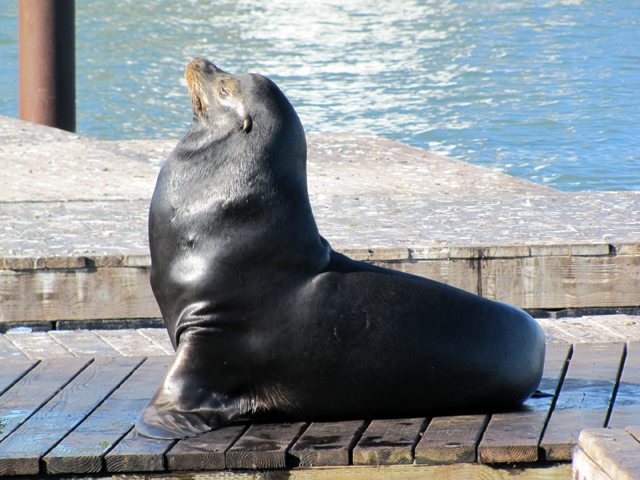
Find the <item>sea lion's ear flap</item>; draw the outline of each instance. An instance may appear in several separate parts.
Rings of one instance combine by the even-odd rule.
[[[247,115],[244,120],[243,127],[243,132],[248,133],[251,131],[252,127],[252,120],[251,116]]]

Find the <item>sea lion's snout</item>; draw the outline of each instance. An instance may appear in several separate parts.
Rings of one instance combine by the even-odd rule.
[[[190,61],[185,70],[185,78],[187,82],[188,90],[192,101],[193,109],[195,114],[200,114],[207,111],[210,104],[210,99],[207,93],[206,85],[210,84],[213,78],[218,75],[226,73],[204,58],[197,57]]]
[[[185,70],[185,76],[195,115],[202,117],[208,116],[210,111],[216,109],[216,105],[222,106],[224,110],[234,110],[239,118],[239,123],[243,132],[248,133],[252,130],[253,122],[251,116],[247,113],[240,84],[236,77],[220,69],[206,59],[197,57],[190,61]]]
[[[227,72],[225,72],[206,59],[199,57],[197,57],[189,62],[185,70],[185,77],[189,85],[191,82],[204,74],[209,75],[223,74]]]

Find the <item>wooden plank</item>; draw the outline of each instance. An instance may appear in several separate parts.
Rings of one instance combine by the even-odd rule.
[[[57,342],[45,332],[31,332],[27,333],[8,333],[4,336],[15,345],[29,358],[36,359],[73,357],[74,355]]]
[[[0,270],[0,290],[3,295],[3,301],[0,307],[0,318],[6,322],[13,322],[102,319],[107,318],[156,318],[161,316],[149,283],[149,268],[117,267],[111,268],[64,270]]]
[[[541,435],[550,412],[553,400],[565,370],[565,366],[571,352],[571,345],[561,344],[547,344],[543,376],[539,387],[539,391],[549,396],[537,396],[528,400],[522,408],[515,411],[503,413],[497,413],[492,416],[478,448],[478,460],[483,463],[507,463],[534,462],[538,460],[538,447]]]
[[[245,471],[241,470],[174,472],[164,471],[140,473],[112,474],[105,473],[98,475],[53,477],[49,480],[254,480],[413,480],[423,479],[428,480],[571,480],[571,462],[562,462],[545,466],[525,465],[497,467],[480,464],[426,465],[351,466],[281,469],[273,471]],[[45,477],[39,476],[32,480],[45,480]],[[29,480],[28,476],[20,480]]]
[[[578,447],[607,475],[613,479],[626,479],[630,480],[640,478],[640,443],[624,429],[586,429],[581,432],[578,442]],[[580,464],[576,464],[576,470],[580,472]]]
[[[175,350],[172,345],[167,331],[165,328],[140,328],[136,330],[141,334],[150,340],[156,345],[165,351],[169,355],[175,355]]]
[[[550,319],[547,321],[559,329],[569,333],[576,339],[570,343],[591,343],[604,342],[608,343],[615,342],[623,342],[624,339],[604,329],[597,327],[580,317],[575,318],[569,317],[562,317],[564,318]]]
[[[297,467],[350,465],[350,454],[358,437],[358,433],[362,431],[366,424],[363,420],[355,421],[333,422],[313,422],[289,451],[290,456],[296,459]]]
[[[479,294],[478,285],[478,272],[475,260],[463,259],[451,259],[448,258],[440,260],[416,261],[378,261],[368,262],[375,265],[435,280],[461,289],[475,294]]]
[[[73,473],[95,473],[101,471],[104,454],[130,431],[138,417],[158,387],[172,359],[167,356],[149,358],[139,367],[82,423],[66,437],[50,452],[43,458],[48,474]]]
[[[143,436],[138,433],[134,427],[115,447],[115,448],[104,457],[107,471],[110,472],[146,472],[161,471],[165,469],[165,461],[164,454],[177,442],[174,440],[156,439]]]
[[[608,424],[610,428],[624,428],[630,425],[640,425],[640,342],[630,342],[627,347],[627,354],[611,414]]]
[[[10,360],[0,360],[0,396],[23,377],[38,363],[36,360],[30,360],[26,359]],[[0,398],[0,404],[4,403],[1,397]]]
[[[123,356],[151,356],[168,355],[165,351],[156,345],[150,340],[136,331],[127,329],[120,330],[93,330],[92,332],[97,335]]]
[[[140,473],[116,474],[103,473],[99,475],[53,477],[49,480],[253,480],[411,480],[426,479],[433,480],[571,480],[571,462],[562,462],[545,466],[525,465],[497,467],[479,464],[430,465],[350,466],[282,469],[273,471],[241,471],[228,470],[224,471],[172,472],[164,471]],[[45,480],[46,477],[38,476],[33,480]],[[29,477],[22,477],[22,480],[29,480]],[[11,480],[17,480],[14,476]]]
[[[19,359],[27,359],[28,357],[2,334],[0,334],[0,360]]]
[[[93,333],[87,330],[53,330],[47,333],[76,357],[84,357],[113,356],[122,356],[119,352],[114,349],[102,339]]]
[[[536,320],[543,329],[547,343],[574,343],[579,342],[582,340],[570,332],[563,329],[554,324],[554,320],[543,318],[536,318]]]
[[[444,259],[438,260],[373,262],[387,267],[427,277],[524,308],[614,307],[640,305],[640,256],[633,255],[587,257],[577,256],[551,256],[512,258],[485,258],[481,260],[481,285],[479,289],[477,263],[475,259]],[[149,268],[126,267],[100,268],[94,269],[0,271],[0,289],[3,293],[3,302],[0,306],[0,318],[7,322],[78,320],[113,318],[157,318],[161,316],[149,284]]]
[[[353,450],[353,465],[374,465],[407,464],[413,462],[413,450],[418,441],[423,426],[426,422],[426,418],[415,418],[411,419],[373,420],[367,428]]]
[[[227,453],[225,459],[227,468],[236,469],[270,469],[286,467],[286,456],[289,448],[306,424],[302,423],[272,423],[268,424],[253,424]]]
[[[577,441],[578,433],[585,428],[599,428],[604,427],[625,348],[625,343],[592,343],[574,345],[573,354],[554,409],[550,418],[540,445],[548,461],[570,461],[573,448]]]
[[[139,364],[140,360],[120,357],[103,357],[97,359],[89,365],[32,416],[3,441],[0,445],[0,475],[16,475],[35,474],[39,472],[40,458],[81,421],[130,374],[131,370]]]
[[[466,415],[464,416],[450,416],[433,418],[424,434],[415,449],[415,463],[420,464],[441,464],[470,463],[476,461],[476,445],[488,421],[488,415]]]
[[[640,442],[640,426],[631,425],[626,427],[625,426],[625,430],[631,435],[639,442]]]
[[[0,442],[16,429],[42,405],[52,397],[65,385],[89,362],[73,357],[60,359],[44,359],[2,395],[0,405],[0,424],[2,428],[0,432]]]
[[[236,425],[232,425],[208,432],[197,436],[181,440],[166,454],[167,463],[169,471],[221,470],[226,468],[225,457],[225,453],[248,428],[248,424],[240,424]]]
[[[606,474],[607,473],[580,448],[576,447],[573,453],[571,479],[578,480],[614,480]]]
[[[606,330],[617,337],[617,341],[640,341],[640,316],[621,315],[609,315],[587,316],[582,316],[582,321],[591,324],[597,328],[602,330]]]
[[[510,258],[502,259],[498,258],[482,259],[482,292],[484,296],[524,308],[543,308],[548,309],[590,307],[618,307],[634,305],[640,305],[640,255],[608,255],[604,256],[551,256]]]

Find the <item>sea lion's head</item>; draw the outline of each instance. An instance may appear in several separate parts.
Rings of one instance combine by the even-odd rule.
[[[292,106],[277,86],[268,78],[255,74],[246,74],[234,75],[220,69],[208,60],[201,58],[195,58],[186,66],[185,75],[193,109],[194,117],[191,129],[197,131],[203,129],[208,131],[209,136],[219,140],[235,134],[250,134],[256,129],[263,134],[272,135],[279,125],[287,125],[289,129],[293,126],[303,132],[299,119]]]

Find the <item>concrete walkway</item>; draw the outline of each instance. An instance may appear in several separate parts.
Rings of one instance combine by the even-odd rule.
[[[347,134],[309,135],[308,178],[312,206],[321,232],[336,249],[369,248],[464,246],[601,244],[606,243],[635,248],[640,242],[640,192],[562,192],[386,139]],[[0,116],[0,214],[1,228],[0,257],[123,253],[147,253],[146,219],[148,206],[160,166],[175,145],[176,140],[95,141],[72,134]]]

